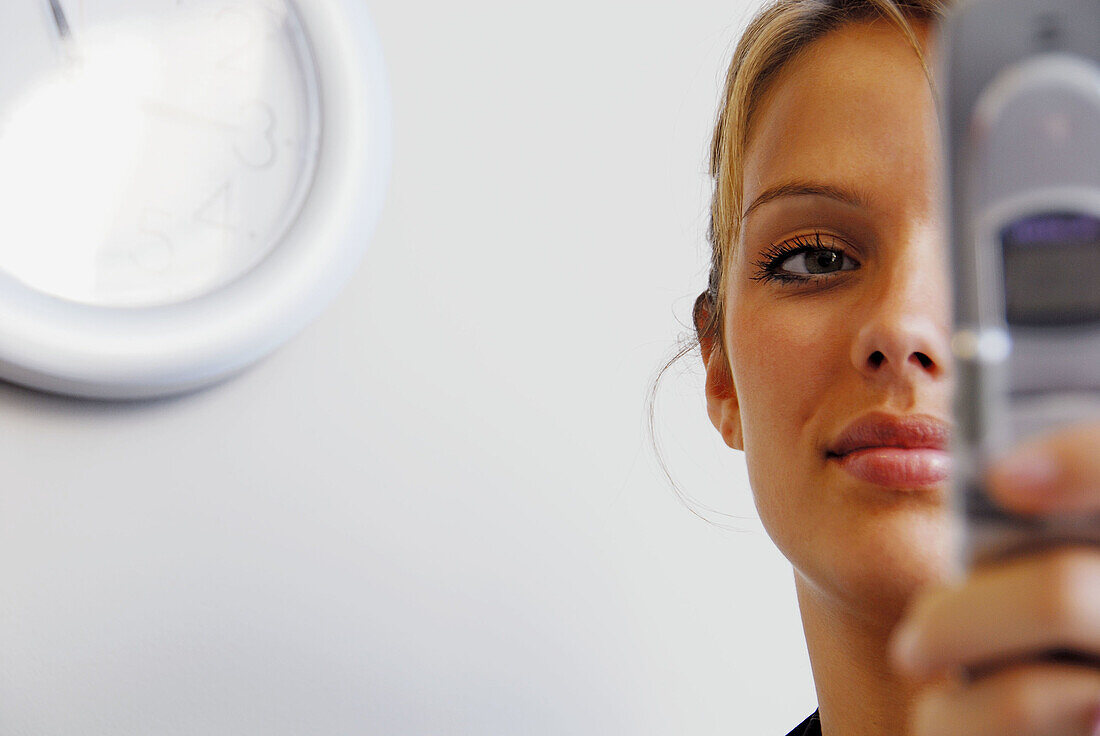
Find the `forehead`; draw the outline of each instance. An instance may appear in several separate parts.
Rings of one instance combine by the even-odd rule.
[[[895,211],[900,207],[928,207],[933,199],[939,140],[935,108],[929,84],[914,49],[895,27],[883,21],[844,25],[806,47],[772,81],[756,110],[746,150],[743,207],[747,208],[763,190],[788,182],[819,182],[868,193],[872,205]],[[929,31],[924,25],[913,24],[927,56],[931,56]]]

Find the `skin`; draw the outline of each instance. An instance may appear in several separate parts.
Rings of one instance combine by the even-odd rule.
[[[826,449],[850,422],[872,411],[950,419],[951,361],[948,342],[950,314],[942,207],[943,187],[936,113],[928,82],[911,47],[893,27],[882,21],[847,25],[816,41],[779,73],[761,101],[750,132],[744,182],[746,208],[770,186],[809,181],[859,192],[861,204],[843,203],[822,195],[787,195],[763,203],[748,213],[728,272],[722,346],[703,339],[708,415],[730,448],[744,450],[756,507],[771,538],[791,563],[821,712],[823,736],[1091,734],[1100,700],[1100,669],[1028,662],[1027,657],[1066,643],[1100,658],[1100,551],[1068,547],[964,572],[954,568],[947,482],[906,489],[889,488],[850,476],[827,458]],[[1074,427],[1010,454],[990,476],[990,491],[1006,507],[1025,513],[1100,509],[1100,426]],[[843,270],[792,284],[760,279],[761,262],[772,245],[816,233],[822,246],[847,255]],[[930,58],[934,47],[930,29],[917,24],[918,35]],[[960,676],[961,667],[983,668],[971,681]],[[801,269],[807,261],[795,257],[779,267]]]

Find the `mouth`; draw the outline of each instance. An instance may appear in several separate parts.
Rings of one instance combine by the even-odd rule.
[[[896,489],[923,489],[943,483],[950,476],[949,426],[941,420],[927,415],[908,415],[900,416],[877,412],[864,416],[849,425],[826,451],[827,461],[834,462],[847,473],[865,482]]]

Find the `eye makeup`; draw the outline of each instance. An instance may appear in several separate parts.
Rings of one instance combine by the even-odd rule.
[[[775,243],[763,250],[759,258],[753,262],[753,273],[749,276],[751,280],[764,283],[772,282],[787,285],[831,280],[841,273],[858,269],[861,264],[850,253],[850,247],[840,239],[829,235],[824,236],[816,230],[811,234],[801,235]]]

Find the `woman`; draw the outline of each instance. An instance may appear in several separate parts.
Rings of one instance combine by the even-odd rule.
[[[713,148],[712,272],[708,290],[697,300],[695,318],[705,366],[709,418],[731,448],[745,451],[754,498],[765,528],[795,570],[796,588],[820,710],[791,733],[831,736],[1011,736],[1094,733],[1100,704],[1100,669],[1037,661],[1035,654],[1063,646],[1100,657],[1100,550],[1069,547],[977,569],[968,577],[952,569],[946,495],[951,372],[938,124],[928,68],[941,1],[918,0],[780,0],[757,15],[735,52]],[[989,476],[990,492],[1006,506],[1025,513],[1100,509],[1100,426],[1073,427],[1009,455]]]

